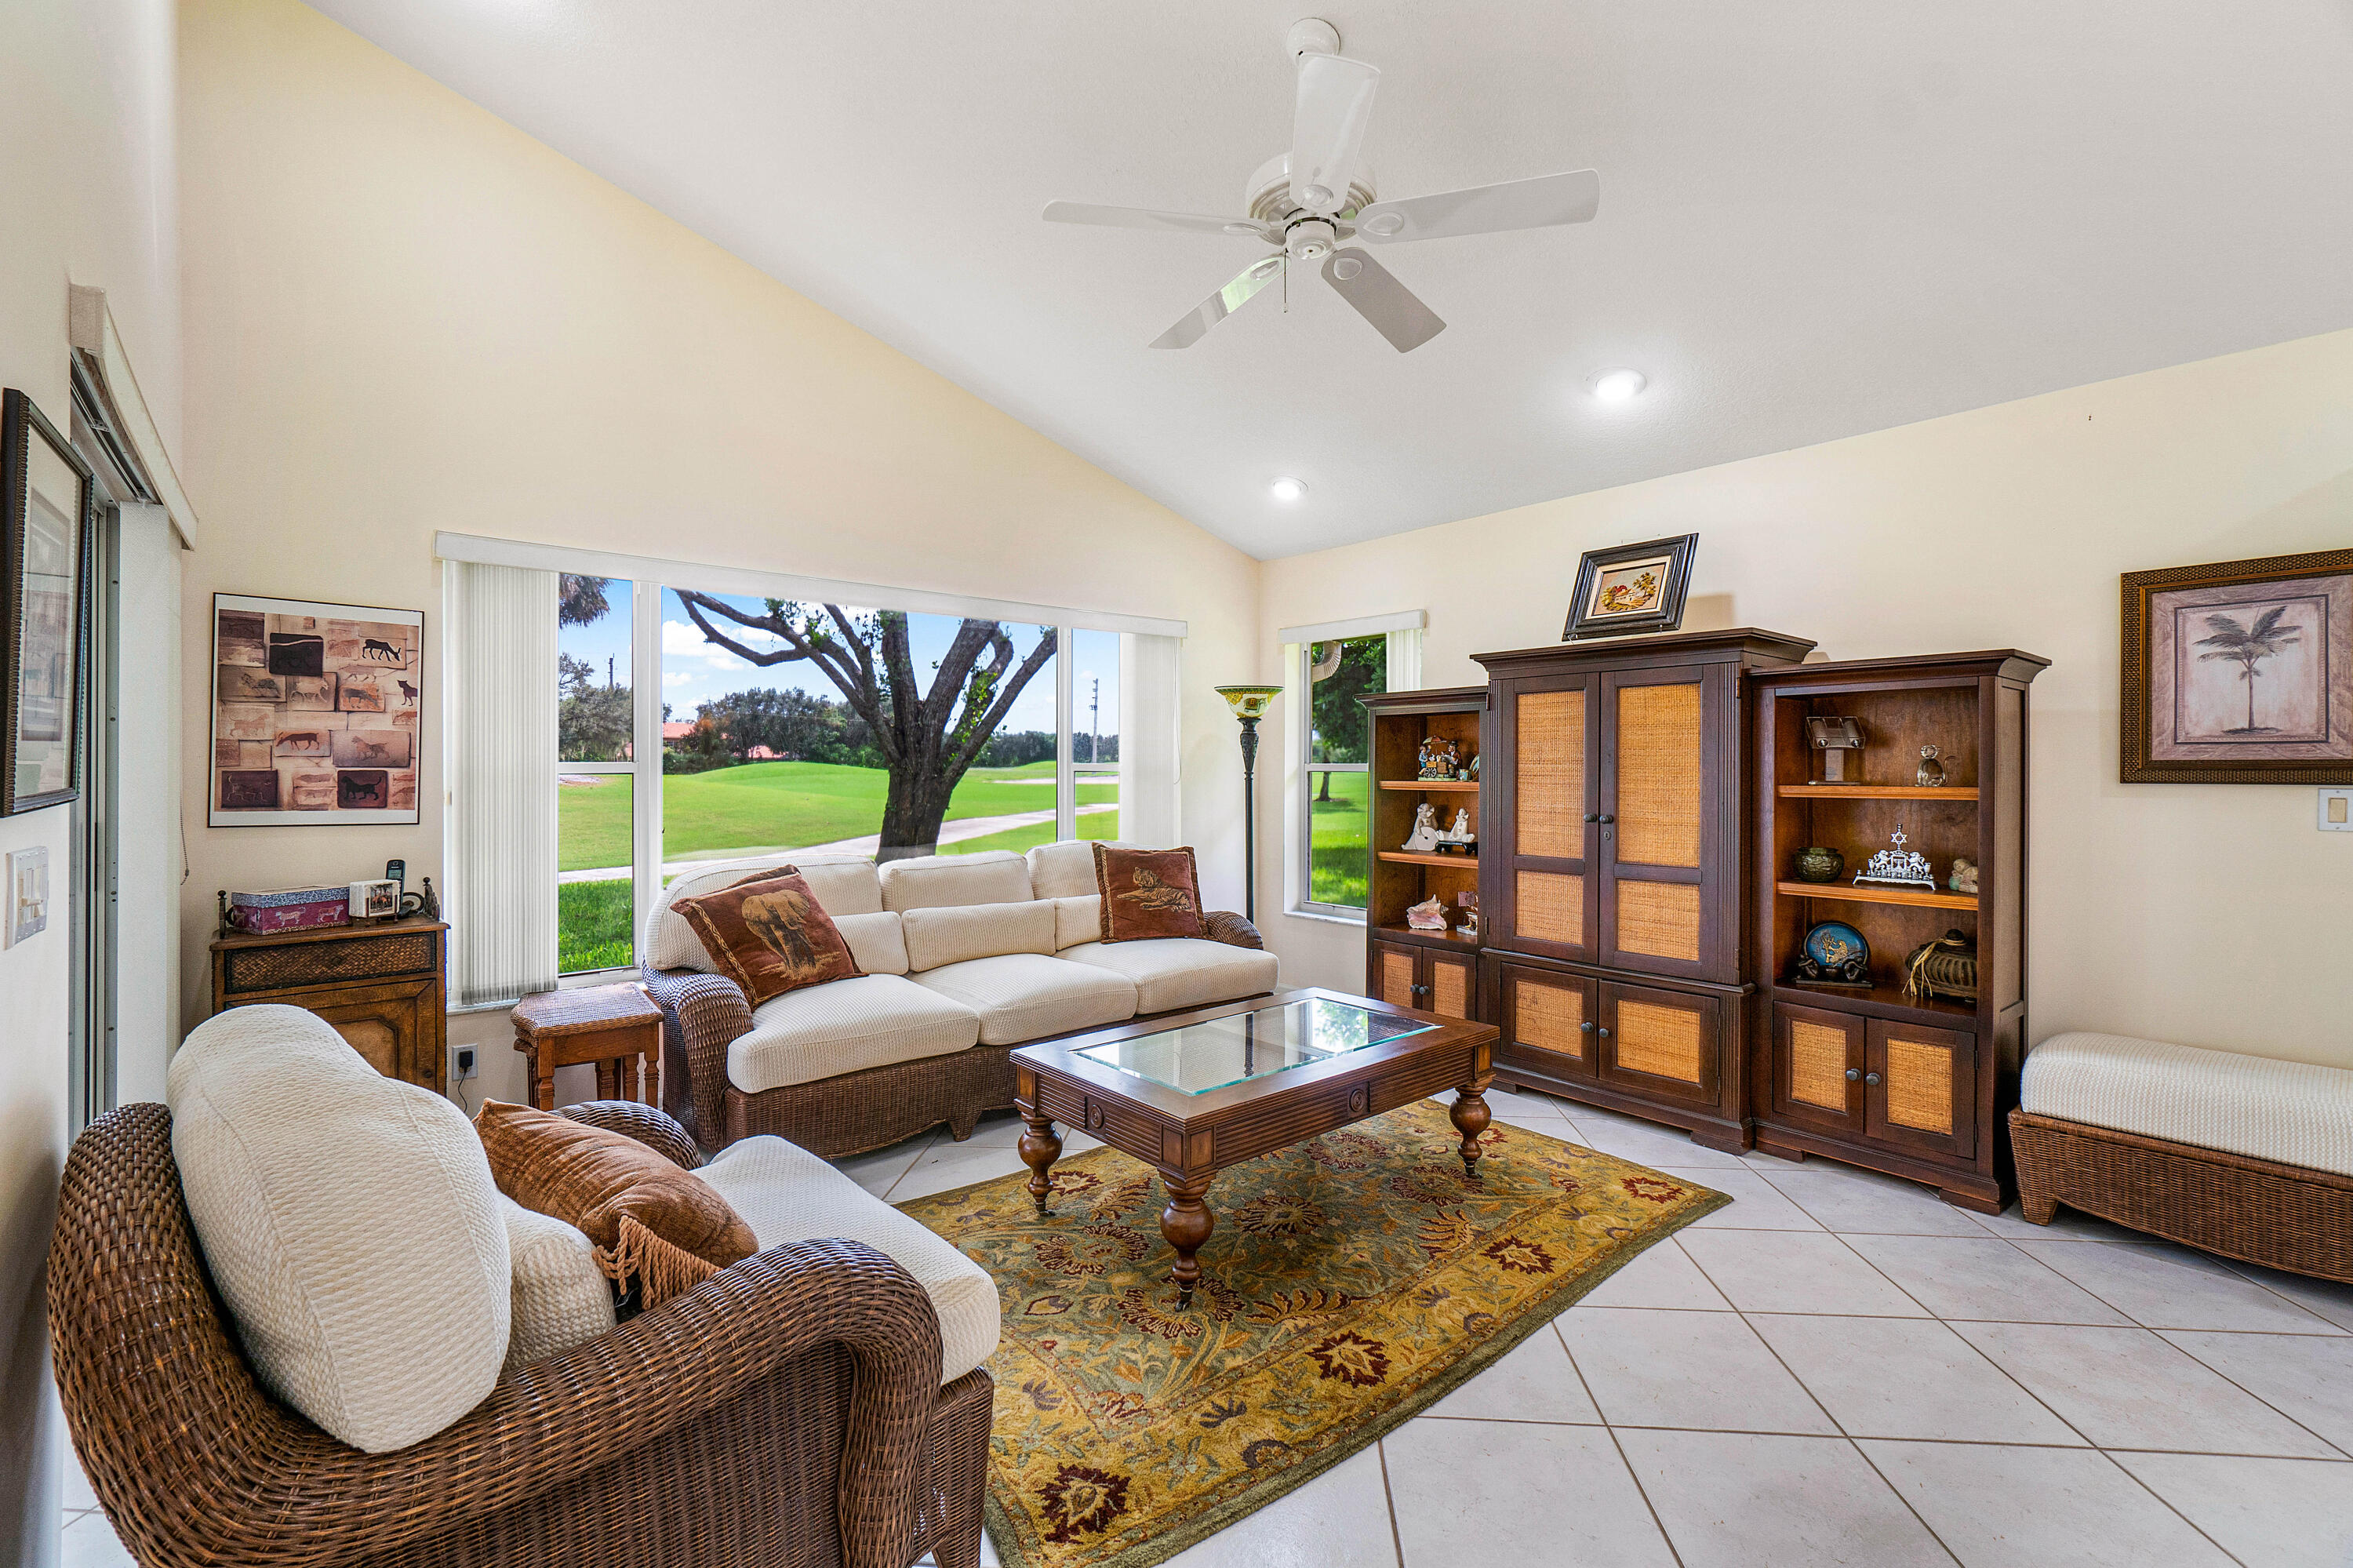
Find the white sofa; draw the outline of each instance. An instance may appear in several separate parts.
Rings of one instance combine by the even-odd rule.
[[[1211,938],[1102,942],[1092,841],[1061,841],[1029,850],[873,862],[858,856],[780,854],[729,863],[675,880],[647,916],[645,981],[665,1011],[664,1104],[707,1148],[720,1149],[753,1134],[774,1134],[834,1158],[884,1146],[944,1122],[962,1139],[984,1111],[1013,1105],[1012,1048],[1033,1041],[1265,992],[1277,985],[1277,962],[1240,915],[1208,915]],[[860,977],[787,992],[752,1010],[671,904],[723,887],[758,870],[794,864],[850,946]]]

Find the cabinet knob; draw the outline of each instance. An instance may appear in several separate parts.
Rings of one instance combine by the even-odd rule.
[[[1609,824],[1614,822],[1614,815],[1607,813],[1599,814],[1598,821],[1603,824]]]
[[[1580,1022],[1579,1027],[1581,1032],[1590,1033],[1594,1031],[1597,1025],[1591,1021],[1588,1020]]]
[[[1587,813],[1583,819],[1585,822],[1589,824],[1598,822],[1603,820],[1598,813]]]
[[[1422,985],[1411,985],[1409,989],[1409,994],[1418,997],[1430,994],[1431,988]]]
[[[1881,1076],[1878,1073],[1866,1074],[1865,1082],[1868,1086],[1878,1086],[1881,1082]]]
[[[1846,1080],[1850,1082],[1859,1081],[1863,1076],[1860,1069],[1851,1067],[1845,1071]]]
[[[1599,1036],[1606,1038],[1609,1036],[1611,1032],[1608,1027],[1604,1026],[1598,1030]]]

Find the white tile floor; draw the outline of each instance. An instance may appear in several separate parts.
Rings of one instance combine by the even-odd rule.
[[[1502,1119],[1639,1160],[1732,1194],[1736,1202],[1651,1249],[1485,1373],[1373,1446],[1172,1562],[1183,1568],[1441,1568],[1454,1563],[1755,1568],[1931,1564],[1968,1568],[2353,1568],[2353,1289],[2231,1265],[2070,1213],[2051,1228],[1954,1210],[1921,1187],[1827,1163],[1723,1156],[1651,1124],[1536,1095],[1491,1096]],[[869,1191],[899,1201],[1018,1171],[1016,1120],[995,1118],[963,1145],[940,1133],[843,1164]],[[65,1568],[128,1563],[76,1471],[68,1498]]]

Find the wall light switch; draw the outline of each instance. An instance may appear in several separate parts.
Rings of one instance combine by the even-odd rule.
[[[2353,789],[2340,788],[2322,788],[2317,792],[2317,827],[2322,832],[2353,832]]]
[[[11,947],[46,929],[48,918],[49,884],[49,851],[46,845],[9,852],[6,862],[5,919],[0,926],[0,934],[5,934],[5,945]]]

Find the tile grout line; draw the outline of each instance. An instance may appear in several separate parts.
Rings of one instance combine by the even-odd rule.
[[[1397,1507],[1390,1486],[1386,1457],[1385,1438],[1377,1438],[1374,1443],[1381,1476],[1385,1504],[1388,1510],[1392,1543],[1398,1568],[1406,1568]]]
[[[1677,1568],[1684,1568],[1681,1554],[1651,1499],[1640,1475],[1626,1454],[1621,1440],[1607,1416],[1559,1327],[1560,1315],[1556,1314],[1548,1324],[1579,1383],[1588,1403],[1595,1410],[1629,1478],[1634,1485]],[[1674,1238],[1671,1235],[1663,1239],[1671,1243]]]
[[[2218,1255],[2201,1253],[2200,1256],[2209,1256],[2232,1275],[2328,1323],[2344,1330],[2346,1327],[2281,1291],[2268,1282],[2245,1273],[2245,1269],[2263,1266],[2249,1264]]]
[[[2242,1568],[2247,1568],[2245,1562],[2217,1540],[2129,1467],[2123,1465],[2105,1449],[2099,1449],[2100,1456],[2138,1487],[2201,1538],[2205,1539],[2228,1560]]]

